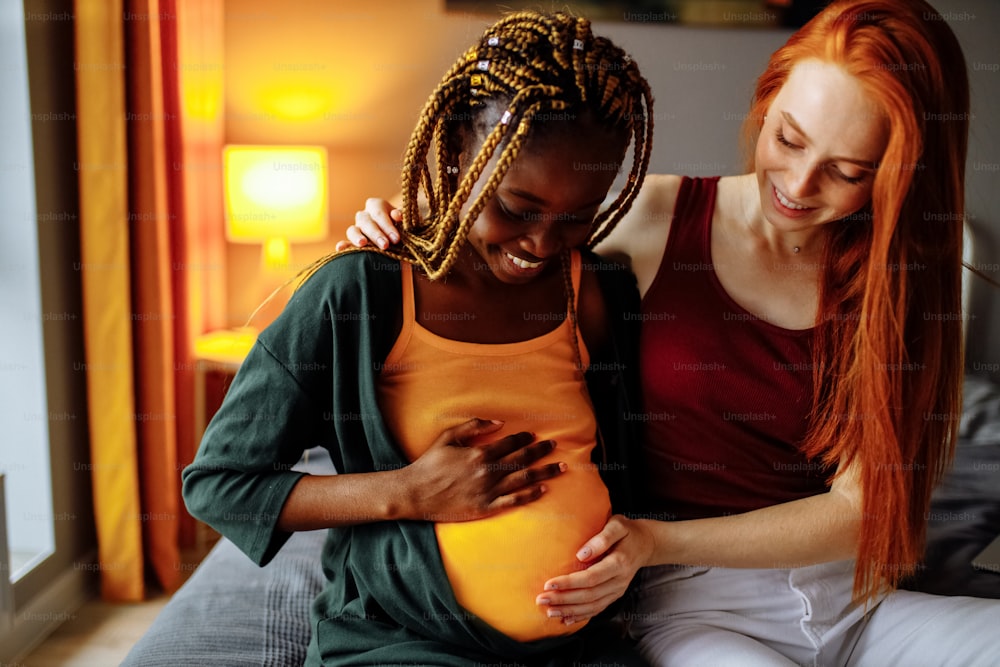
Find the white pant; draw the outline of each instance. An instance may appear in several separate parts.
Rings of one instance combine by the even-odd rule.
[[[814,667],[944,667],[995,667],[1000,665],[1000,600],[939,596],[899,590],[868,610],[852,603],[853,561],[843,561],[800,568],[763,570],[670,566],[651,567],[640,571],[634,611],[626,613],[626,622],[644,657],[656,667],[761,667],[808,665]]]

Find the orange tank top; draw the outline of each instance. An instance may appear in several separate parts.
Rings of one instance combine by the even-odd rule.
[[[504,344],[479,344],[442,338],[420,325],[415,318],[412,270],[406,263],[402,272],[404,301],[402,330],[380,371],[378,390],[380,411],[410,461],[419,457],[442,431],[475,417],[505,421],[503,429],[483,442],[522,431],[534,431],[538,440],[555,439],[556,449],[539,463],[565,461],[569,470],[547,483],[548,492],[535,502],[476,521],[452,522],[448,517],[434,517],[439,550],[457,601],[468,611],[514,639],[527,641],[574,632],[585,624],[563,625],[559,619],[548,619],[544,608],[534,604],[547,579],[580,569],[574,553],[604,526],[611,512],[609,495],[590,456],[596,442],[597,426],[583,378],[577,374],[570,319],[547,333],[529,340]],[[581,266],[579,253],[572,253],[573,290],[579,294]],[[581,335],[579,345],[584,366],[590,362]]]

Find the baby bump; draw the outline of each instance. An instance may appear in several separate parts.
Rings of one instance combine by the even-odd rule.
[[[589,459],[589,449],[581,448],[574,452],[559,451],[546,459],[565,461],[569,466],[566,472],[547,483],[548,490],[538,501],[481,520],[456,523],[438,523],[435,527],[442,560],[457,600],[467,610],[514,639],[527,641],[574,632],[586,624],[580,622],[566,627],[559,619],[546,617],[546,608],[536,605],[535,600],[547,579],[582,569],[575,555],[584,543],[603,528],[611,512],[609,496],[596,468]]]

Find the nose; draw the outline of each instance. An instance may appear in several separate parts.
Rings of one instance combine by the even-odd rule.
[[[793,199],[808,196],[814,193],[821,166],[807,163],[804,163],[789,170],[786,177],[785,186],[787,190],[786,194]]]
[[[540,259],[548,258],[559,254],[567,245],[566,236],[561,229],[566,226],[553,219],[546,219],[535,222],[527,232],[521,237],[520,247]]]

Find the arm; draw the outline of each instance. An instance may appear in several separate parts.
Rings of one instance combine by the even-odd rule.
[[[828,492],[737,515],[680,522],[646,522],[654,539],[646,565],[670,563],[738,568],[789,568],[853,558],[856,552],[859,523],[862,517],[860,484],[854,463],[836,477]],[[592,546],[596,554],[600,548],[599,542]]]
[[[430,516],[452,516],[459,520],[475,520],[503,509],[525,504],[539,498],[547,489],[539,482],[566,470],[565,464],[552,464],[532,469],[525,467],[552,451],[555,442],[548,440],[534,443],[530,433],[518,433],[486,445],[472,447],[462,446],[464,440],[496,431],[502,427],[502,421],[471,420],[443,432],[424,454],[411,464],[396,470],[326,476],[304,476],[291,490],[278,517],[277,528],[284,531],[311,530],[379,521],[426,520]]]
[[[578,558],[590,566],[586,570],[552,579],[545,584],[546,591],[538,597],[539,604],[548,604],[564,618],[583,619],[598,613],[624,592],[639,567],[664,564],[694,565],[739,568],[788,568],[852,558],[856,552],[859,523],[862,517],[860,485],[856,465],[852,464],[839,473],[826,493],[732,516],[671,522],[613,517],[599,534],[587,542],[578,553]]]

